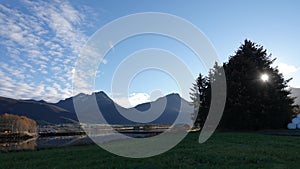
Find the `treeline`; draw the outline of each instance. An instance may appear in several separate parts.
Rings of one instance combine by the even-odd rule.
[[[291,79],[285,80],[282,74],[279,72],[277,67],[271,67],[274,61],[264,48],[246,39],[233,56],[230,56],[229,61],[220,65],[217,64],[212,68],[207,76],[200,74],[195,83],[192,89],[191,96],[195,106],[195,111],[193,117],[195,121],[195,126],[201,128],[205,122],[210,108],[211,98],[211,87],[216,81],[221,72],[225,72],[227,87],[227,95],[225,109],[221,121],[219,125],[219,129],[241,130],[251,130],[272,129],[285,128],[293,114],[294,104],[294,98],[290,97],[290,92],[288,88],[288,83]]]
[[[35,121],[31,119],[24,116],[20,116],[8,114],[4,114],[0,116],[0,128],[2,133],[27,133],[25,132],[32,133],[36,133],[37,131],[37,127],[38,127]]]

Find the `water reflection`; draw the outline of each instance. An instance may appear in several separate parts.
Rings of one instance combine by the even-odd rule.
[[[33,138],[26,140],[22,140],[14,142],[10,142],[0,143],[1,148],[1,152],[19,151],[22,150],[35,150],[37,146],[36,143],[37,138]]]
[[[33,150],[48,148],[62,147],[66,146],[83,145],[90,144],[94,144],[94,143],[88,136],[84,135],[78,135],[76,136],[68,136],[46,137],[41,137],[33,138],[26,140],[21,140],[9,142],[10,141],[0,143],[1,151],[1,152],[5,152]],[[113,135],[96,135],[92,137],[98,141],[99,140],[102,142],[108,142],[114,140],[123,139],[117,136],[112,134]],[[134,137],[148,137],[153,135],[151,134],[126,134],[127,136]]]
[[[8,142],[0,143],[1,148],[1,152],[21,151],[22,150],[34,150],[46,148],[60,147],[67,146],[85,144],[92,144],[92,142],[87,136],[83,135],[81,136],[73,136],[53,137],[42,137],[34,138],[26,140],[21,140],[14,142]]]

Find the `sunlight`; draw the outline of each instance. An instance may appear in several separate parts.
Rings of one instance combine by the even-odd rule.
[[[269,76],[267,74],[263,74],[262,76],[261,74],[261,79],[263,82],[267,82],[269,80]]]

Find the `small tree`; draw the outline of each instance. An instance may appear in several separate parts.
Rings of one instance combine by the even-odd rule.
[[[0,116],[0,125],[1,123],[0,129],[2,130],[7,129],[11,131],[9,132],[16,133],[25,133],[23,132],[35,133],[37,129],[37,125],[35,121],[24,116],[20,116],[8,114],[2,114],[4,115]]]
[[[193,120],[195,120],[194,127],[197,128],[202,128],[204,124],[209,110],[210,100],[210,85],[208,77],[204,76],[201,74],[199,74],[199,76],[196,80],[196,82],[191,90],[191,98],[193,102],[194,108],[194,113],[192,117]]]

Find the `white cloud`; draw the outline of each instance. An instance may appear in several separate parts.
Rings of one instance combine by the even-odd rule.
[[[279,72],[283,74],[285,76],[292,74],[298,71],[300,69],[298,68],[297,67],[293,65],[289,65],[285,63],[279,63],[278,66]]]
[[[133,93],[131,94],[127,97],[121,97],[113,98],[114,101],[118,104],[126,108],[134,107],[139,104],[143,103],[150,102],[150,95],[146,93]]]
[[[78,55],[81,48],[86,42],[88,38],[86,34],[83,33],[86,25],[92,25],[84,19],[92,20],[87,7],[79,7],[84,8],[84,12],[80,9],[72,5],[67,1],[56,0],[52,1],[38,1],[22,0],[22,8],[12,5],[11,6],[0,4],[0,45],[5,51],[5,56],[1,56],[0,67],[1,78],[0,81],[0,95],[20,99],[25,98],[42,99],[49,101],[54,102],[72,95],[71,85],[73,73],[72,72]]]
[[[275,67],[276,65],[280,73],[282,73],[285,79],[289,79],[292,78],[292,80],[287,84],[290,86],[295,87],[299,87],[300,81],[298,77],[299,77],[300,71],[299,72],[300,67],[296,67],[300,65],[298,65],[294,64],[296,65],[287,64],[283,62],[279,61],[276,61],[274,64]]]

